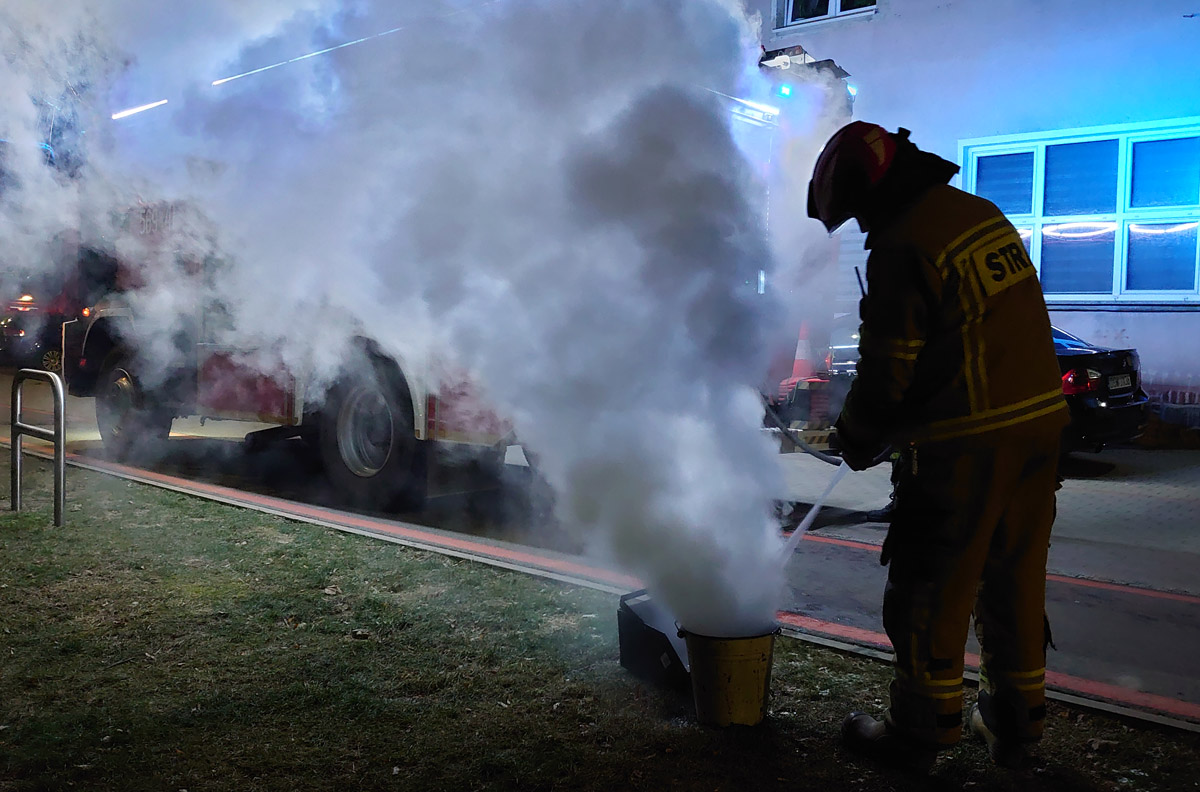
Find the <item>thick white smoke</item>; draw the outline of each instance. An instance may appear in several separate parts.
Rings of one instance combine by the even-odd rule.
[[[538,459],[557,494],[562,520],[585,528],[631,572],[642,577],[689,630],[718,635],[742,634],[771,625],[782,587],[772,500],[783,490],[773,450],[762,438],[758,392],[781,308],[756,290],[759,270],[773,271],[765,227],[765,191],[733,141],[726,97],[750,90],[758,55],[755,23],[728,0],[517,0],[405,3],[403,10],[370,2],[212,2],[180,14],[146,1],[56,4],[9,2],[0,19],[5,50],[0,135],[19,159],[20,188],[6,192],[1,233],[9,255],[44,256],[37,246],[57,230],[74,227],[126,257],[176,254],[144,249],[104,222],[137,201],[186,201],[184,243],[193,257],[218,254],[220,276],[183,278],[176,267],[149,268],[140,310],[152,318],[145,341],[162,343],[175,321],[218,298],[226,306],[233,341],[268,345],[289,365],[312,364],[331,377],[350,334],[363,329],[387,351],[408,358],[434,350],[469,368]],[[44,131],[30,96],[72,103],[79,137],[55,155],[86,157],[73,179],[40,165],[35,144]],[[212,81],[372,35],[364,42],[215,86]],[[162,99],[169,104],[118,122],[107,114]]]

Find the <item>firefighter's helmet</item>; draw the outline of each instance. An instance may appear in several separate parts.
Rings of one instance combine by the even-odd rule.
[[[897,144],[892,134],[880,126],[862,121],[855,121],[839,129],[825,145],[817,160],[809,186],[808,203],[809,216],[820,220],[831,234],[853,217],[859,217],[870,193],[877,186],[893,163],[896,154]]]

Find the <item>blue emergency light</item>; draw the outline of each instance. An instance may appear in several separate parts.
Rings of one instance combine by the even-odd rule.
[[[787,84],[783,84],[779,86],[778,95],[782,97],[791,97],[793,88]]]

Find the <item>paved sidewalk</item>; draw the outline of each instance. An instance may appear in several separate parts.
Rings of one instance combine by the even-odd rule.
[[[1050,573],[1115,582],[1167,591],[1200,595],[1200,451],[1117,448],[1094,454],[1075,454],[1068,457],[1050,554]],[[880,543],[887,526],[863,522],[862,513],[886,505],[890,491],[889,466],[881,465],[865,472],[850,474],[831,495],[826,505],[834,511],[818,521],[820,535]],[[821,494],[835,468],[803,453],[780,456],[787,481],[786,499],[807,505]]]
[[[1200,723],[1200,681],[1195,672],[1195,657],[1200,648],[1200,476],[1200,451],[1120,449],[1069,457],[1050,552],[1045,604],[1058,646],[1048,659],[1047,684],[1083,695]],[[863,522],[866,512],[886,504],[890,490],[888,465],[848,476],[832,494],[809,542],[803,542],[789,568],[791,595],[787,610],[814,621],[809,631],[869,646],[889,647],[879,616],[887,570],[880,566],[877,547],[886,535],[886,525]],[[800,514],[824,490],[835,468],[806,455],[790,454],[780,458],[788,483],[786,497],[799,503]],[[980,651],[971,634],[968,639],[968,654]]]

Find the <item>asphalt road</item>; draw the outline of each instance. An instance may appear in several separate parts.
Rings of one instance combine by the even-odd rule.
[[[1058,648],[1047,660],[1053,683],[1084,695],[1200,721],[1200,592],[1192,591],[1200,582],[1193,549],[1194,525],[1117,526],[1103,522],[1112,509],[1102,505],[1093,512],[1061,517],[1054,541],[1046,604]],[[847,479],[819,520],[810,540],[802,543],[790,567],[791,599],[787,606],[802,622],[802,629],[856,644],[886,646],[878,609],[887,572],[877,561],[884,526],[864,522],[864,512],[887,501],[887,472],[876,470]],[[285,441],[252,453],[241,440],[252,424],[177,419],[163,455],[145,464],[153,473],[323,507],[338,506],[315,457],[300,441]],[[485,477],[471,468],[443,470],[435,480],[435,491],[421,512],[365,516],[389,523],[409,523],[442,531],[568,554],[579,553],[582,543],[552,519],[550,499],[523,467],[509,465],[503,478]],[[1076,477],[1087,485],[1077,491],[1070,480],[1059,501],[1071,508],[1071,497],[1097,498],[1086,486],[1095,486],[1134,513],[1153,515],[1165,507],[1150,499],[1181,497],[1162,493],[1158,481],[1191,480],[1192,469],[1169,470],[1156,458],[1130,470],[1117,462],[1084,458]],[[103,461],[91,400],[67,399],[68,451],[85,460]],[[780,458],[791,484],[780,499],[804,502],[822,487],[833,469],[789,454]],[[25,390],[26,421],[49,420],[49,387],[30,382]],[[4,373],[0,379],[5,424],[12,378]],[[1119,481],[1150,482],[1146,490]],[[978,652],[972,637],[968,652]]]

